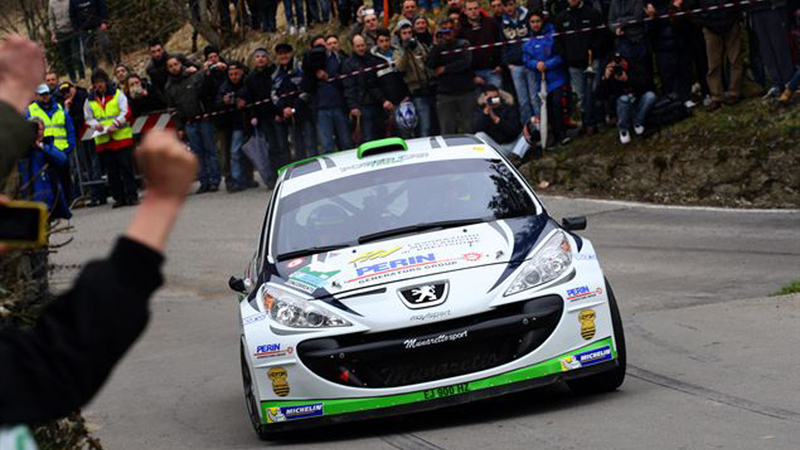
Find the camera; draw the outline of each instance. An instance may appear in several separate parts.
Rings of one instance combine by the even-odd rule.
[[[402,42],[403,47],[406,49],[412,50],[416,48],[417,46],[417,41],[414,37]]]
[[[618,52],[614,57],[614,61],[613,72],[614,76],[621,76],[624,72],[624,70],[622,64],[623,60],[621,55]]]
[[[48,211],[46,205],[40,202],[18,201],[13,201],[4,206],[0,206],[0,242],[7,243],[19,247],[40,247],[47,244],[47,223]]]
[[[502,99],[499,97],[491,97],[487,99],[487,103],[491,106],[498,106],[502,104]]]
[[[129,89],[130,97],[135,99],[136,98],[140,98],[142,95],[142,87],[140,86],[134,86]]]

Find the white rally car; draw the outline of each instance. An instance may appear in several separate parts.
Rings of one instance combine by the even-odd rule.
[[[626,365],[623,330],[614,295],[603,274],[592,243],[572,232],[585,228],[585,218],[564,219],[562,226],[552,219],[525,180],[496,150],[472,135],[408,140],[393,138],[363,144],[360,148],[297,162],[282,169],[265,218],[257,250],[242,278],[231,278],[230,286],[240,294],[242,371],[247,408],[255,431],[263,438],[288,430],[438,408],[563,381],[574,391],[588,393],[614,390],[623,382]]]

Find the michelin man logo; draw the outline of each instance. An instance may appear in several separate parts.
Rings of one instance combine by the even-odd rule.
[[[581,367],[581,363],[578,358],[571,356],[566,357],[561,359],[561,363],[562,371],[565,371],[577,369]]]
[[[412,290],[411,294],[416,297],[413,303],[421,303],[427,301],[436,301],[437,299],[434,285],[424,285],[426,286],[421,286]]]
[[[286,417],[280,409],[280,408],[275,407],[271,408],[267,408],[267,423],[277,423],[286,421]]]

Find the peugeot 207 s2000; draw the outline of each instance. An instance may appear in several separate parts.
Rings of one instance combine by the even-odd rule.
[[[231,287],[240,292],[242,375],[247,406],[253,426],[262,438],[284,431],[358,419],[387,416],[454,405],[565,380],[573,391],[588,393],[614,390],[624,381],[625,347],[620,317],[611,287],[605,279],[592,244],[572,231],[585,228],[585,218],[564,219],[563,226],[552,220],[524,178],[493,148],[471,135],[404,140],[394,138],[366,143],[357,150],[338,152],[284,167],[272,194],[257,250],[242,279],[231,278]]]

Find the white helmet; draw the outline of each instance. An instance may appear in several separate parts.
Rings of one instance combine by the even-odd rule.
[[[395,115],[395,121],[398,127],[404,131],[412,134],[415,130],[418,122],[418,118],[413,103],[410,101],[404,101],[396,108]]]

